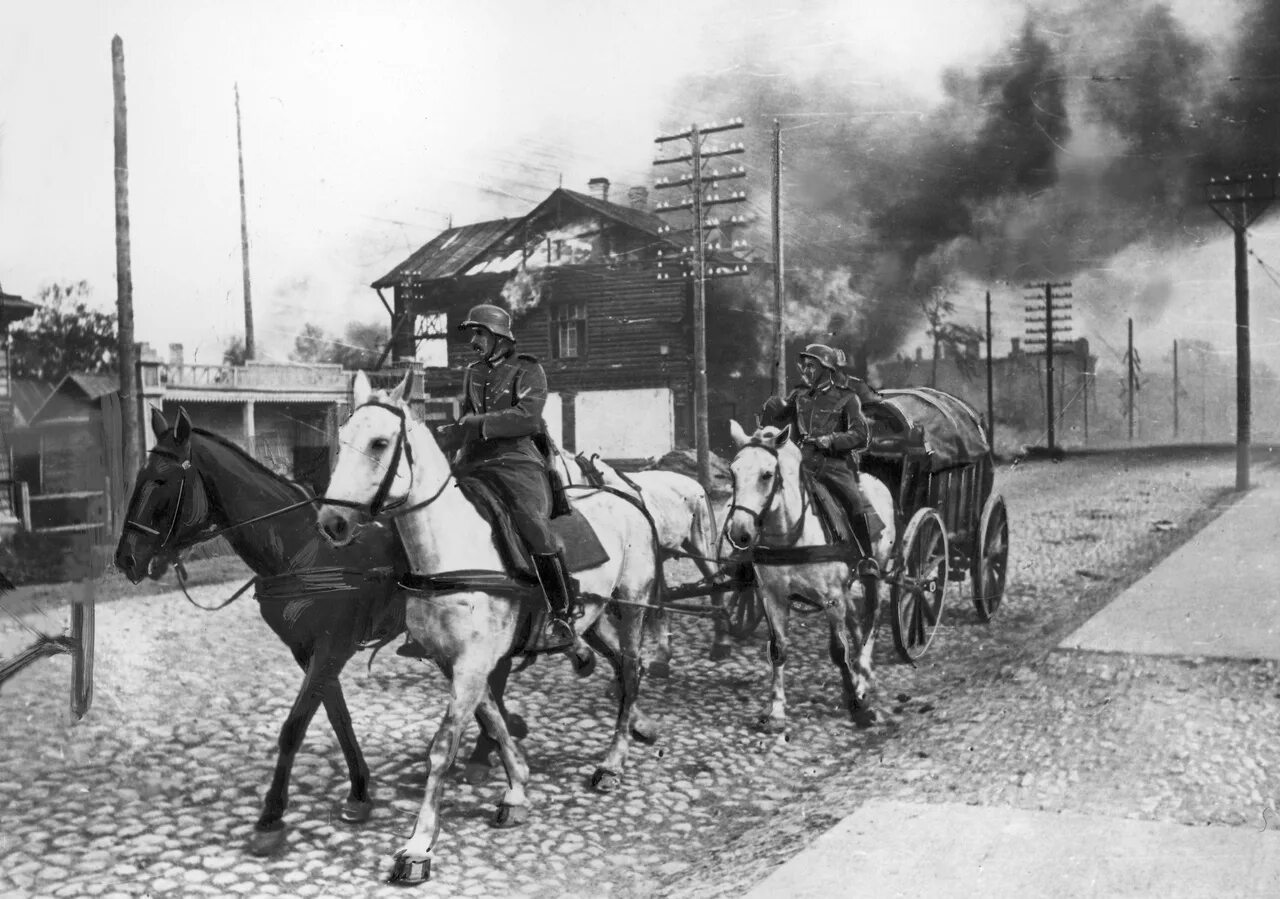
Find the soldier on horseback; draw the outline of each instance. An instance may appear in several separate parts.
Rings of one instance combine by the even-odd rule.
[[[877,574],[876,563],[870,552],[884,525],[859,488],[857,457],[870,444],[870,429],[862,410],[863,402],[877,400],[878,394],[863,382],[845,375],[840,368],[844,361],[844,352],[822,344],[809,344],[800,355],[800,369],[804,386],[795,389],[785,398],[771,397],[764,405],[760,423],[781,428],[790,425],[791,438],[801,446],[804,468],[833,493],[846,510],[854,536],[861,547],[864,557],[860,565],[860,574]]]
[[[545,453],[545,426],[541,415],[547,398],[547,377],[541,364],[532,355],[517,353],[509,312],[495,305],[483,304],[473,307],[458,329],[470,331],[470,344],[478,358],[468,366],[464,378],[462,415],[457,424],[437,428],[437,438],[444,450],[458,449],[454,471],[483,481],[505,499],[518,532],[528,546],[550,610],[546,636],[553,646],[577,644],[573,623],[578,604],[575,581],[569,575],[563,550],[559,547],[549,524],[553,503]]]

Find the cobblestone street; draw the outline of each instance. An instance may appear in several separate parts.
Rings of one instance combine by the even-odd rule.
[[[512,679],[509,705],[528,719],[533,815],[525,827],[501,832],[488,824],[501,794],[500,773],[479,787],[450,781],[432,881],[416,891],[422,896],[736,896],[862,802],[877,797],[1093,812],[1194,824],[1276,825],[1280,752],[1271,739],[1280,721],[1276,665],[1050,652],[1057,641],[1208,519],[1230,477],[1231,457],[1223,453],[1188,466],[1177,460],[1140,466],[1101,457],[997,471],[997,487],[1009,500],[1013,546],[1010,593],[997,621],[981,625],[963,595],[953,592],[943,630],[918,669],[897,662],[886,625],[877,648],[879,726],[859,731],[846,718],[821,621],[794,616],[797,640],[788,670],[791,729],[768,737],[754,727],[769,684],[763,628],[725,663],[707,661],[711,627],[701,620],[678,620],[674,677],[646,680],[641,701],[664,729],[656,745],[635,744],[621,789],[602,797],[586,783],[605,748],[614,713],[604,669],[580,682],[561,659],[545,659]],[[7,896],[403,896],[382,882],[390,854],[408,833],[423,792],[426,744],[443,711],[446,682],[433,668],[382,652],[368,671],[362,654],[345,673],[346,694],[373,776],[377,808],[368,824],[348,828],[331,813],[348,786],[342,755],[322,716],[313,722],[295,768],[286,851],[274,859],[254,859],[243,848],[273,769],[276,735],[301,678],[287,653],[261,621],[251,599],[210,615],[191,608],[178,592],[115,601],[98,608],[96,704],[83,723],[69,722],[66,658],[41,662],[9,683],[0,697],[5,738],[0,746],[0,894]],[[11,620],[0,622],[0,654],[10,654],[31,636]],[[235,584],[194,590],[206,605],[229,595]],[[1123,496],[1101,498],[1098,491],[1121,477],[1128,486]]]

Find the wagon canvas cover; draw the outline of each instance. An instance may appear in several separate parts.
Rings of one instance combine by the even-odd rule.
[[[938,471],[979,461],[991,451],[987,435],[976,412],[964,401],[952,395],[935,389],[921,387],[916,388],[881,390],[882,404],[867,404],[865,411],[872,422],[873,437],[899,436],[915,427],[920,429],[932,471]]]

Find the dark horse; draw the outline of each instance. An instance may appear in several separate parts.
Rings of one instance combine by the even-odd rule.
[[[319,536],[315,503],[307,489],[270,471],[224,437],[193,427],[184,410],[171,428],[159,410],[153,410],[151,423],[157,441],[138,475],[115,557],[115,564],[134,584],[175,562],[182,551],[213,536],[222,535],[254,573],[261,616],[290,650],[305,674],[300,689],[280,732],[276,769],[248,847],[255,855],[268,855],[283,847],[285,833],[284,815],[292,766],[310,722],[321,702],[342,748],[350,775],[350,792],[338,811],[339,820],[353,824],[365,822],[372,812],[368,767],[358,744],[339,679],[346,664],[372,637],[384,643],[403,631],[404,597],[396,592],[397,577],[408,567],[394,528],[379,525],[368,528],[359,546],[334,548]],[[468,772],[487,771],[487,758],[496,744],[483,732],[468,765]],[[502,697],[509,664],[490,681],[496,696]],[[522,737],[526,729],[516,715],[508,721]]]

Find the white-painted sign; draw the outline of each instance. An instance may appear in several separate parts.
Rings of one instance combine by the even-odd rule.
[[[576,449],[582,452],[597,453],[606,458],[648,458],[662,456],[674,447],[674,409],[672,393],[669,388],[636,389],[581,392],[575,397],[575,417]]]

